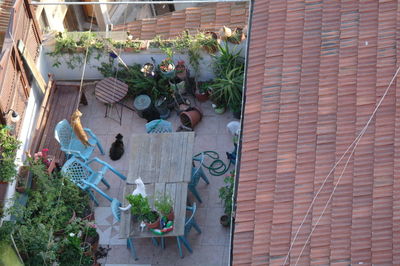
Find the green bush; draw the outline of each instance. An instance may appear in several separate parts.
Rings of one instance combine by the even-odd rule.
[[[17,149],[18,149],[20,145],[20,141],[18,141],[16,137],[12,136],[8,127],[0,124],[0,182],[9,182],[13,180],[17,173],[15,161]]]
[[[83,250],[75,248],[65,241],[68,235],[74,230],[77,235],[81,224],[85,224],[78,218],[68,225],[74,210],[78,217],[82,217],[85,209],[89,203],[89,199],[86,193],[85,193],[70,181],[62,176],[58,173],[48,174],[45,165],[40,161],[34,161],[30,160],[30,167],[33,177],[34,188],[28,192],[28,201],[25,207],[16,203],[9,212],[16,218],[16,223],[7,229],[12,232],[19,251],[26,265],[92,265],[91,258],[83,255]],[[64,256],[71,256],[68,260]]]
[[[212,57],[214,57],[214,68],[216,77],[213,84],[209,87],[212,89],[211,99],[219,106],[229,107],[234,112],[240,111],[242,102],[242,92],[244,77],[244,60],[240,55],[240,51],[231,51],[227,43],[223,46],[219,45],[220,54]]]

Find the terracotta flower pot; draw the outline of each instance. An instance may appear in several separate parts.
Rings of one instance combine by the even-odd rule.
[[[124,52],[129,52],[127,53],[135,52],[135,48],[131,47],[125,47],[124,50]]]
[[[187,111],[180,113],[180,119],[183,125],[190,128],[194,129],[195,126],[201,121],[202,117],[202,113],[198,108],[194,107],[192,108],[191,108]]]
[[[160,217],[158,217],[157,221],[153,223],[149,223],[145,222],[145,223],[147,227],[147,228],[152,229],[159,229],[160,227]]]
[[[208,100],[209,98],[209,94],[207,93],[195,93],[196,99],[200,102],[204,102]]]
[[[168,215],[167,217],[168,221],[174,221],[174,212],[172,209],[171,211]]]

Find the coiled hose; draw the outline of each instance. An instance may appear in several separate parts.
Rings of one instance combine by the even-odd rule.
[[[194,160],[199,161],[200,161],[201,165],[207,169],[208,169],[209,173],[214,176],[220,176],[225,174],[229,169],[232,163],[230,160],[228,166],[219,158],[219,154],[215,151],[210,150],[208,151],[204,151],[197,154],[193,157]],[[209,166],[204,163],[206,156],[212,159],[212,161]]]

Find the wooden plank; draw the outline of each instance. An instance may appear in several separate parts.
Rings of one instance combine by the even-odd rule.
[[[36,67],[35,63],[32,57],[27,49],[25,49],[25,46],[22,40],[19,40],[18,43],[18,49],[22,56],[26,62],[29,68],[38,84],[40,89],[41,89],[42,93],[45,93],[46,83],[43,77],[40,72]]]
[[[184,166],[183,177],[183,181],[186,182],[190,182],[191,178],[192,164],[192,159],[194,155],[193,153],[194,149],[194,139],[195,135],[194,132],[187,132],[187,143],[185,147],[186,151],[186,158]]]
[[[29,153],[33,156],[33,154],[39,150],[39,146],[42,138],[43,131],[45,127],[48,118],[48,114],[50,109],[51,100],[55,97],[50,97],[54,94],[55,86],[56,88],[56,83],[53,79],[52,75],[49,76],[49,81],[47,85],[46,92],[42,101],[40,108],[39,114],[35,128],[34,137],[34,138],[30,147]]]
[[[183,134],[171,134],[171,139],[169,143],[171,147],[170,152],[170,171],[168,179],[169,182],[176,181],[182,181],[180,170],[182,158],[182,147],[181,143],[185,137],[187,135]]]

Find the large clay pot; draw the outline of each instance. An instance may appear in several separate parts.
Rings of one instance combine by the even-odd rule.
[[[194,129],[195,126],[200,122],[202,118],[202,114],[200,110],[198,108],[194,107],[180,113],[180,119],[183,125],[190,128]]]

